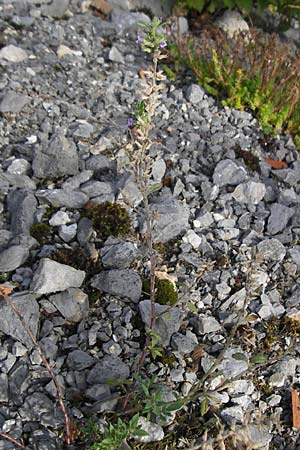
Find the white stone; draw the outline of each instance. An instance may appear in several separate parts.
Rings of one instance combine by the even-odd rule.
[[[159,159],[155,161],[154,162],[152,166],[152,175],[154,180],[156,181],[160,181],[163,177],[165,173],[166,169],[166,164],[164,160],[163,159]]]
[[[147,434],[147,436],[140,437],[134,436],[134,439],[139,442],[148,443],[160,441],[164,438],[164,433],[163,428],[155,423],[149,421],[145,418],[144,417],[140,417],[138,423],[138,424]]]
[[[12,45],[7,45],[0,50],[0,59],[4,59],[10,62],[15,63],[21,62],[27,59],[28,57],[27,52],[24,50],[16,46]]]
[[[22,175],[28,175],[30,171],[31,167],[30,163],[26,160],[21,158],[19,159],[17,159],[13,160],[9,167],[8,166],[7,172],[11,174]]]
[[[183,242],[191,244],[194,249],[198,249],[201,244],[202,240],[203,239],[194,232],[196,231],[190,230],[189,230],[183,238]]]
[[[49,224],[52,226],[60,226],[65,225],[70,222],[70,220],[69,216],[66,212],[62,211],[59,211],[52,215],[52,216],[50,220],[49,219]]]
[[[257,183],[253,181],[248,181],[237,186],[234,191],[232,195],[235,200],[240,203],[258,204],[264,197],[266,190],[266,186],[262,183]]]
[[[77,223],[69,225],[64,225],[60,226],[59,231],[59,235],[63,241],[64,240],[66,242],[71,242],[69,241],[73,240],[76,235],[77,231]]]
[[[247,23],[238,11],[231,10],[227,10],[218,21],[217,23],[220,28],[231,38],[235,35],[236,35],[242,32],[249,32],[249,27]]]
[[[113,62],[120,63],[124,64],[125,63],[123,55],[120,52],[115,46],[112,46],[112,47],[109,52],[109,60]]]
[[[60,45],[57,50],[57,55],[59,58],[63,58],[65,56],[82,56],[82,52],[80,51],[73,50],[69,48],[70,47],[64,45]]]

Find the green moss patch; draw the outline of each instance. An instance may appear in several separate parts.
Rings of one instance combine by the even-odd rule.
[[[96,204],[88,209],[87,209],[85,214],[92,222],[94,228],[97,233],[99,238],[104,241],[110,236],[122,236],[127,235],[130,231],[131,227],[131,223],[128,212],[121,206],[117,203],[105,202],[104,203]]]
[[[178,293],[173,283],[167,280],[155,278],[155,302],[162,305],[168,305],[172,306],[177,303],[178,299]],[[143,290],[146,294],[150,295],[150,280],[148,279],[143,281]]]

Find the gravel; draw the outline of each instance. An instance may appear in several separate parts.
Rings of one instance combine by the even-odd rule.
[[[147,62],[136,44],[137,23],[151,20],[144,12],[129,12],[128,3],[117,0],[107,21],[88,12],[83,13],[76,0],[28,2],[5,2],[0,9],[3,40],[0,56],[1,71],[0,124],[0,282],[12,290],[12,299],[49,360],[60,382],[70,419],[84,425],[93,413],[103,428],[104,412],[116,409],[123,380],[132,379],[145,345],[145,331],[151,321],[151,303],[143,288],[143,280],[149,278],[149,258],[145,244],[145,221],[142,195],[132,173],[125,150],[129,137],[127,123],[141,94],[140,66],[146,67]],[[176,305],[155,304],[156,318],[153,326],[163,356],[154,358],[146,354],[142,375],[178,393],[187,394],[215,361],[218,369],[217,376],[206,379],[205,389],[212,394],[210,404],[227,424],[235,423],[237,433],[248,433],[258,448],[294,448],[295,436],[286,406],[291,387],[300,383],[299,358],[299,333],[293,320],[299,321],[300,216],[298,210],[300,191],[300,157],[290,137],[282,134],[266,140],[255,118],[248,112],[224,108],[186,73],[173,81],[167,80],[151,135],[153,166],[148,178],[153,191],[149,196],[155,246],[158,253],[157,268],[179,291]],[[20,439],[26,435],[29,448],[59,449],[62,445],[57,435],[64,426],[64,418],[57,403],[55,386],[46,372],[39,354],[8,303],[3,298],[0,302],[0,430]],[[104,243],[86,216],[86,209],[104,201],[117,202],[128,210],[132,226],[130,235],[110,236]],[[149,432],[148,442],[160,441],[176,424],[173,412],[164,428],[157,417],[141,419],[141,426]],[[245,21],[233,11],[218,22],[227,31],[246,30]],[[45,239],[37,240],[31,236],[33,224],[45,224],[47,231]],[[278,428],[258,422],[258,409],[264,417],[279,416]],[[265,157],[286,162],[287,168],[276,170],[266,164]],[[258,353],[264,353],[267,362],[255,365],[252,359]],[[200,409],[200,398],[186,408],[188,414]],[[257,170],[247,162],[247,152],[258,159]],[[240,323],[231,343],[229,336],[238,319]],[[15,447],[2,439],[0,450]],[[70,256],[61,261],[58,256],[62,249]],[[152,6],[161,11],[157,1]]]

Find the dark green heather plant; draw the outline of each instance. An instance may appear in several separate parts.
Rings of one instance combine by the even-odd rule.
[[[201,34],[199,40],[189,36],[181,45],[185,51],[187,64],[194,72],[200,84],[211,94],[221,99],[223,105],[242,110],[250,110],[254,112],[265,134],[274,134],[283,129],[286,133],[292,133],[298,145],[300,138],[300,114],[300,60],[298,51],[292,51],[290,45],[281,42],[278,36],[264,33],[252,29],[248,36],[240,35],[234,39],[228,38],[226,34],[218,29],[205,29]]]
[[[206,10],[211,13],[224,9],[231,9],[235,8],[240,10],[243,13],[248,14],[252,8],[257,8],[260,13],[267,8],[272,12],[278,12],[284,15],[289,19],[300,14],[300,9],[299,0],[178,0],[175,4],[175,8],[185,8],[189,10],[195,10],[199,12]]]
[[[115,236],[123,236],[129,233],[131,226],[131,222],[127,210],[123,207],[117,203],[105,202],[99,204],[91,205],[86,211],[86,216],[92,221],[94,229],[98,233],[98,237],[104,242],[110,235]]]

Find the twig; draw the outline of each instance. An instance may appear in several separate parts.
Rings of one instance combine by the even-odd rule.
[[[9,441],[13,443],[20,448],[22,448],[24,450],[29,450],[29,448],[21,443],[21,442],[16,440],[16,439],[9,435],[5,433],[1,432],[0,433],[0,437]]]
[[[20,312],[13,302],[9,296],[5,295],[3,297],[13,310],[18,317],[24,329],[29,336],[34,346],[38,352],[47,370],[53,381],[57,391],[58,400],[62,411],[64,416],[66,428],[66,441],[67,445],[71,445],[72,438],[70,426],[70,421],[63,399],[63,395],[61,387],[52,368],[48,362],[40,346],[34,336],[32,332],[24,320]]]

